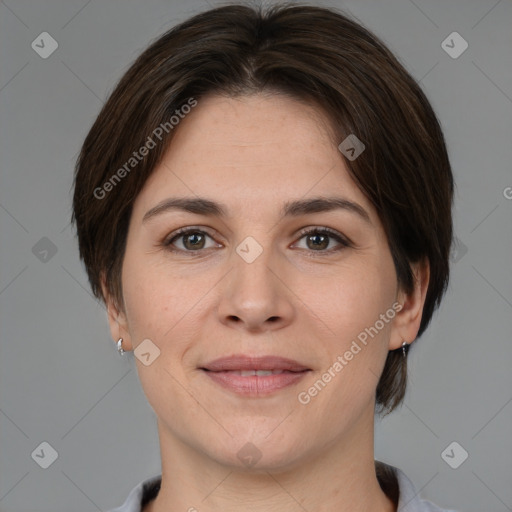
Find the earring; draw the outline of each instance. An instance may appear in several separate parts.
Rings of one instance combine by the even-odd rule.
[[[122,344],[123,340],[124,339],[120,338],[117,343],[117,348],[119,355],[123,355],[125,351],[124,350],[122,347]]]
[[[404,341],[402,345],[403,357],[405,358],[409,347],[406,341]]]

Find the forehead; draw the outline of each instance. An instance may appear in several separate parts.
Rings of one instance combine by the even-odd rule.
[[[214,197],[238,210],[273,204],[278,208],[286,200],[313,196],[338,194],[361,203],[371,210],[371,206],[349,175],[342,156],[333,140],[328,121],[319,109],[283,95],[257,95],[234,98],[208,96],[198,101],[198,105],[180,121],[170,145],[161,162],[153,172],[136,201],[135,208],[139,213],[171,195]]]

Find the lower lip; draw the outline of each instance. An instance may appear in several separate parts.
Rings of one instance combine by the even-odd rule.
[[[241,376],[228,371],[224,371],[216,372],[203,370],[205,374],[215,382],[228,389],[242,395],[256,397],[269,394],[278,390],[294,385],[304,378],[308,371],[298,372],[284,372],[280,374],[276,374],[263,376]]]

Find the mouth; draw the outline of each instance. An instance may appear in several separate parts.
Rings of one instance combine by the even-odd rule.
[[[221,358],[211,362],[200,368],[213,382],[232,392],[249,397],[260,397],[268,395],[298,383],[311,369],[296,361],[276,356],[251,357],[243,355],[238,355],[225,358]]]
[[[300,372],[311,369],[303,364],[291,359],[273,355],[263,356],[249,356],[241,354],[217,359],[206,364],[200,369],[217,372],[224,371],[241,371],[260,372],[265,371],[278,372],[283,371],[296,372]]]
[[[225,370],[223,371],[217,371],[214,373],[228,373],[234,375],[238,375],[244,377],[254,376],[258,376],[263,377],[261,376],[278,375],[284,373],[300,373],[298,372],[294,372],[287,370]],[[206,369],[202,369],[206,371],[212,371],[207,369]]]

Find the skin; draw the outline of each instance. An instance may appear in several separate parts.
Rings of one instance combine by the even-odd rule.
[[[350,178],[341,153],[333,143],[327,121],[317,109],[283,95],[260,94],[235,98],[207,96],[181,122],[170,147],[134,202],[122,275],[124,308],[118,308],[104,287],[112,338],[123,338],[123,349],[132,350],[148,337],[161,353],[148,367],[135,357],[139,377],[146,396],[157,415],[162,464],[162,486],[158,497],[143,510],[154,512],[175,511],[226,512],[243,510],[259,511],[396,511],[396,505],[381,491],[374,469],[374,420],[375,390],[388,352],[414,340],[419,329],[429,275],[428,264],[413,267],[418,285],[410,296],[400,291],[387,239],[375,209]],[[312,369],[301,382],[265,397],[245,398],[223,389],[197,368],[219,357],[237,354],[276,355],[295,359]],[[375,323],[396,301],[404,307],[306,406],[298,402],[297,393],[308,390],[365,329]],[[364,207],[371,222],[343,209],[284,218],[279,212],[285,201],[321,197],[343,197]],[[200,196],[223,204],[229,214],[224,218],[171,210],[143,222],[144,213],[167,198]],[[236,253],[236,247],[250,235],[264,250],[250,265]],[[301,235],[301,228],[332,228],[352,243],[345,247],[334,239]],[[178,228],[191,227],[206,231],[204,238],[182,237],[174,240],[175,253],[163,245]],[[250,441],[262,455],[256,465],[248,468],[236,455]]]

